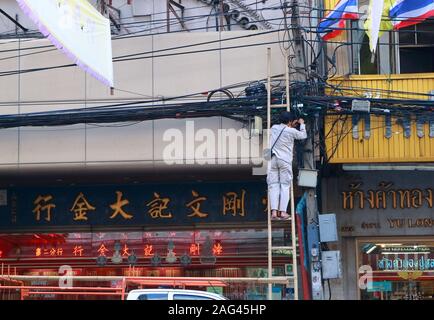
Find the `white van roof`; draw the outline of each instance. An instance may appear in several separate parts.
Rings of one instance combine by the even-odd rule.
[[[198,295],[206,297],[212,298],[215,300],[226,300],[226,298],[218,294],[205,291],[198,290],[176,289],[135,289],[137,290],[133,290],[128,293],[128,299],[132,298],[134,299],[143,294],[161,293],[165,293],[170,294],[168,293],[187,295]]]

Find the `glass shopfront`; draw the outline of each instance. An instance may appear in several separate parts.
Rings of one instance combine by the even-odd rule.
[[[360,290],[360,298],[363,300],[434,300],[434,237],[416,239],[406,238],[361,240],[357,244],[358,256],[359,278],[370,279],[366,289]],[[370,277],[369,271],[372,271],[372,277]]]
[[[149,231],[46,233],[0,234],[0,263],[7,267],[10,274],[41,276],[58,276],[60,267],[66,265],[71,266],[75,276],[84,276],[175,277],[267,277],[267,230],[263,228],[224,228],[220,229]],[[199,289],[220,292],[231,299],[266,299],[267,285],[239,283],[221,288],[204,287]],[[287,275],[292,259],[289,252],[276,252],[274,275],[279,276]],[[273,242],[275,246],[290,246],[290,231],[286,226],[274,228]],[[290,289],[277,285],[272,289],[276,299],[289,299]],[[48,281],[33,280],[27,285],[54,285]],[[101,285],[93,283],[80,283],[80,286]],[[56,298],[48,295],[44,299]],[[2,268],[3,274],[6,274],[6,268]],[[108,286],[117,285],[109,282]]]

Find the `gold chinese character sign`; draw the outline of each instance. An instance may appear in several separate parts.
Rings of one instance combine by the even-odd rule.
[[[207,200],[207,198],[203,196],[199,196],[199,195],[196,191],[192,190],[192,194],[194,198],[193,200],[186,204],[186,207],[192,210],[192,213],[187,216],[189,217],[193,217],[206,218],[208,215],[208,213],[203,213],[200,208],[202,202]]]
[[[232,216],[236,216],[237,214],[243,217],[245,216],[245,196],[246,192],[243,188],[241,191],[241,195],[235,192],[228,192],[223,195],[223,215],[226,215],[228,213],[232,214]]]
[[[50,203],[53,199],[53,195],[44,195],[46,196],[39,195],[34,202],[35,208],[31,211],[36,214],[35,219],[40,222],[42,212],[46,211],[46,215],[45,220],[49,222],[51,221],[51,214],[53,209],[56,208],[56,204]]]
[[[134,215],[129,214],[123,210],[124,206],[130,203],[129,200],[125,199],[122,200],[123,194],[122,192],[116,190],[117,200],[114,204],[110,205],[110,208],[114,211],[112,215],[111,214],[110,219],[113,219],[120,214],[124,219],[132,219]]]
[[[96,208],[90,204],[86,198],[85,198],[84,194],[80,192],[78,196],[77,196],[73,205],[70,211],[75,213],[73,220],[78,221],[82,220],[87,221],[88,219],[87,215],[88,211],[95,211]]]
[[[172,218],[172,213],[170,212],[165,212],[165,211],[168,207],[169,201],[170,203],[170,198],[162,198],[159,193],[154,192],[154,199],[147,203],[146,206],[149,207],[148,212],[153,219],[161,218],[165,219]]]

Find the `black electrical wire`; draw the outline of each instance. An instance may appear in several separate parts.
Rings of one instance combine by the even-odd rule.
[[[167,54],[156,55],[152,55],[144,57],[140,57],[120,59],[114,58],[113,62],[118,62],[138,60],[147,59],[159,58],[164,57],[184,55],[193,54],[203,53],[207,52],[228,50],[245,48],[259,46],[269,45],[281,43],[278,41],[271,41],[269,42],[264,42],[249,44],[228,47],[207,49],[191,51],[187,51],[183,52]],[[65,64],[56,66],[35,68],[19,70],[15,70],[0,72],[0,77],[6,76],[10,76],[18,74],[22,74],[34,72],[44,71],[64,68],[75,67],[77,64]]]
[[[363,44],[364,43],[346,42],[333,42],[329,41],[326,43],[339,43],[339,46],[334,49],[333,56],[336,54],[338,48],[345,45],[359,44]],[[34,49],[32,48],[23,48],[21,49],[13,49],[1,51],[0,52],[7,52],[23,50],[29,50]],[[315,50],[310,42],[305,39],[303,39],[304,43],[305,43],[311,47],[313,51]],[[314,64],[317,61],[321,54],[321,50],[320,50],[312,63]],[[384,45],[388,46],[392,45],[396,45],[400,46],[402,44],[380,43],[378,44],[380,45]],[[0,60],[15,59],[18,57],[16,56],[10,56],[12,57],[7,57]],[[37,54],[49,52],[53,50],[47,50],[45,51],[41,51],[33,54]],[[53,46],[38,46],[34,48],[38,48],[55,47]],[[335,71],[337,73],[337,69],[333,62],[333,60],[328,60],[334,65]],[[123,38],[114,38],[114,40],[119,39],[123,39],[126,37],[121,37]],[[322,42],[322,40],[315,40],[315,42]],[[427,32],[434,33],[434,31],[425,31]],[[316,38],[320,39],[318,33]],[[291,44],[293,42],[289,41],[287,41]],[[423,30],[418,31],[422,33]],[[23,56],[25,56],[32,55],[30,54],[26,55]],[[280,19],[281,21],[281,18],[277,18]],[[180,31],[183,32],[183,30]],[[402,32],[402,30],[399,31]]]
[[[275,44],[285,42],[283,41],[273,41],[275,42],[262,43],[246,45],[242,45],[233,47],[221,48],[202,50],[187,52],[178,53],[176,54],[160,55],[148,57],[135,58],[120,60],[114,60],[114,62],[123,61],[127,61],[143,59],[162,57],[167,57],[167,56],[184,54],[199,53],[214,51],[219,50],[224,50],[240,48],[255,46],[260,45]],[[18,73],[23,73],[41,71],[63,68],[73,67],[77,65],[74,64],[65,64],[67,65],[62,65],[49,67],[37,68],[18,71],[18,70],[2,72],[1,71],[0,76],[5,76],[14,75]]]
[[[219,101],[199,102],[179,104],[170,104],[125,108],[113,108],[96,110],[83,108],[71,110],[41,112],[22,115],[7,115],[0,117],[0,128],[7,128],[27,126],[51,126],[68,125],[80,123],[103,123],[122,122],[142,120],[151,120],[165,118],[190,118],[220,116],[232,117],[236,115],[244,117],[260,114],[265,114],[266,96],[261,97],[249,98],[239,98]]]
[[[128,23],[119,23],[120,26],[134,24],[143,24],[147,25],[160,24],[160,26],[139,31],[131,33],[139,33],[147,31],[154,29],[165,28],[168,22],[171,26],[179,24],[179,18],[163,18],[163,19],[147,21],[139,21]],[[195,21],[195,20],[208,18],[211,16],[219,16],[222,14],[218,13],[213,14],[205,14],[194,16],[188,17],[183,20],[183,22]],[[268,6],[270,7],[265,7],[257,10],[260,11],[271,10],[275,10],[280,9],[280,7]],[[263,20],[253,20],[252,23],[264,22],[271,19],[265,19]],[[28,32],[23,35],[28,37],[32,33]],[[241,13],[245,13],[248,11],[240,10],[236,10]],[[37,30],[33,30],[36,34],[41,35]],[[118,39],[126,37],[120,36]],[[247,6],[254,5],[252,4],[248,4]],[[235,23],[232,25],[236,25],[239,23]],[[162,12],[163,14],[168,13],[166,12]],[[209,7],[208,5],[204,7]],[[279,17],[275,19],[280,19]],[[205,29],[204,27],[200,29]],[[166,33],[171,33],[170,31]],[[17,35],[16,33],[12,35]],[[183,31],[185,30],[180,30]]]
[[[221,39],[191,44],[169,48],[162,49],[149,51],[145,52],[141,52],[130,54],[115,57],[112,59],[117,59],[136,56],[140,55],[151,54],[155,54],[155,53],[181,49],[186,48],[204,45],[229,41],[237,39],[254,37],[272,33],[280,32],[282,30],[276,29],[278,30],[273,30],[255,33],[228,38]],[[54,51],[58,49],[49,49],[51,50],[46,50],[17,56],[17,55],[5,58],[0,58],[0,61],[10,59],[16,59],[20,57],[33,55]],[[51,47],[55,47],[53,46],[41,46],[42,48]],[[18,50],[17,48],[13,50]]]
[[[179,96],[173,96],[155,99],[154,97],[149,97],[149,100],[141,100],[129,102],[107,105],[99,106],[87,107],[87,109],[95,109],[112,107],[129,106],[148,103],[166,102],[169,101],[186,99],[190,100],[196,97],[203,100],[203,92],[197,92],[195,93],[191,93]],[[248,86],[254,82],[263,82],[267,79],[258,79],[256,80],[251,80],[228,85],[220,88],[212,88],[209,92],[217,90],[233,90],[238,88],[242,88]],[[49,103],[53,104],[54,103],[69,104],[75,102],[75,100],[46,100],[39,102],[45,105]],[[16,101],[9,104],[3,103],[2,106],[16,106]],[[284,74],[277,74],[271,76],[272,81],[275,81],[274,78],[282,76]],[[95,103],[99,101],[91,100],[83,100],[82,103],[89,102]],[[115,90],[122,91],[126,91],[124,90],[115,88]],[[122,100],[128,100],[127,98]]]
[[[381,30],[379,31],[398,32],[425,33],[432,33],[432,31],[428,30],[405,30],[401,29],[397,30],[391,30],[387,29],[385,30]],[[351,28],[346,27],[342,28],[330,28],[330,30],[353,30],[366,31],[366,29],[358,28]],[[317,33],[316,27],[314,26],[305,26],[301,29],[307,30],[311,30],[313,29],[315,31],[308,31]],[[170,33],[179,32],[185,32],[185,30],[177,30],[179,31],[175,31],[160,33],[155,33],[158,34]],[[282,17],[278,18],[272,19],[264,19],[263,21],[281,20],[284,18]],[[119,38],[113,38],[116,39],[127,38],[128,36],[127,34],[124,38],[124,36],[120,36]],[[276,8],[265,8],[267,9],[271,9],[276,10],[280,8],[278,7],[274,7]],[[206,27],[202,28],[194,29],[191,30],[205,29]],[[164,26],[163,24],[162,26],[157,28],[163,28]],[[138,37],[146,36],[148,35],[141,35]],[[141,30],[143,31],[139,31],[139,32],[143,32],[147,30]],[[333,43],[334,42],[326,41],[329,43]],[[303,15],[299,15],[300,17],[304,17]],[[260,21],[253,21],[256,22],[262,22]],[[398,21],[395,18],[394,21]],[[309,16],[306,17],[309,18]],[[405,20],[405,18],[402,19]],[[134,37],[136,36],[131,36]]]
[[[330,97],[333,99],[342,99],[342,97]],[[409,103],[415,100],[406,100],[406,104],[407,102]],[[337,42],[340,44],[344,45],[347,43]],[[147,53],[138,53],[136,54],[141,55],[142,55]],[[291,45],[293,43],[288,39],[288,41]],[[139,59],[144,59],[149,57],[142,57]],[[417,104],[419,103],[420,105],[420,101],[418,102],[414,102]],[[322,42],[319,40],[315,41],[318,42]],[[355,43],[353,42],[349,43],[351,44]],[[194,52],[188,52],[191,53],[196,53]],[[372,89],[370,88],[364,88],[367,89]],[[387,45],[391,45],[389,44],[384,44]],[[401,101],[402,103],[402,100],[398,100]],[[22,72],[20,71],[19,71],[20,73]],[[354,90],[354,88],[351,89]],[[385,103],[384,100],[383,103]],[[336,48],[335,51],[336,53]],[[197,51],[200,52],[202,51]],[[129,60],[124,60],[127,61]],[[318,100],[317,103],[319,102]],[[122,59],[121,61],[123,61]],[[326,101],[325,103],[327,103]]]
[[[266,116],[266,104],[267,98],[265,94],[261,96],[229,99],[217,101],[184,103],[156,105],[152,105],[146,104],[141,106],[136,104],[136,106],[114,105],[96,108],[84,108],[69,110],[61,110],[33,113],[21,115],[7,115],[0,117],[0,128],[8,128],[20,126],[50,126],[67,125],[81,123],[105,123],[135,121],[151,120],[165,118],[187,118],[216,116],[231,117],[237,116],[246,117],[255,115]],[[348,118],[349,111],[339,133],[338,139],[333,152],[329,153],[328,162],[336,151],[340,142],[351,132],[352,127],[344,134],[345,123]],[[432,119],[434,115],[430,113],[426,116]],[[399,115],[399,110],[394,110],[394,114]],[[326,108],[330,108],[330,104],[325,104]],[[284,93],[278,93],[279,96]],[[418,112],[424,111],[419,109]]]

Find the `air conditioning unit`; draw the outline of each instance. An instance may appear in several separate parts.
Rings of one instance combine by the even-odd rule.
[[[233,9],[234,10],[230,10],[230,12],[231,18],[237,21],[241,18],[240,17],[241,14],[239,10]]]
[[[247,29],[250,22],[250,21],[247,17],[243,16],[238,20],[240,21],[238,21],[241,26],[245,29]]]
[[[145,16],[152,15],[153,13],[153,3],[149,1],[133,1],[132,4],[132,10],[133,16]]]

